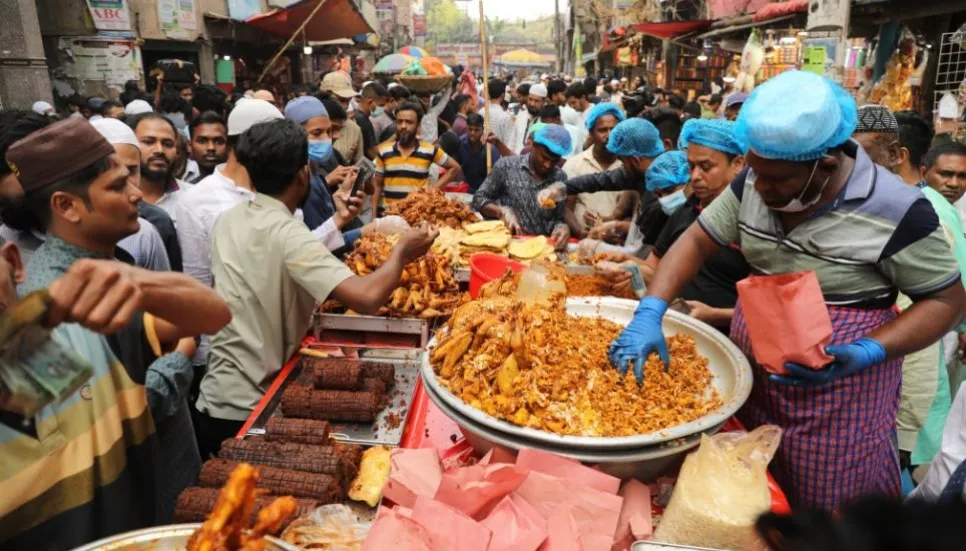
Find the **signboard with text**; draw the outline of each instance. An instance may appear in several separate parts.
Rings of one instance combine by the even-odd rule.
[[[197,25],[194,0],[157,0],[157,6],[161,30],[167,35],[181,38],[191,34],[184,31],[197,31]]]
[[[427,27],[426,15],[413,15],[413,32],[414,36],[425,36]]]
[[[96,30],[117,31],[131,31],[130,14],[126,0],[87,0],[87,4]]]

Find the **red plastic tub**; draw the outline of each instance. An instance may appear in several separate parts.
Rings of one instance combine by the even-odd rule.
[[[514,272],[519,273],[525,269],[525,265],[501,256],[487,253],[479,253],[472,256],[469,264],[471,272],[469,284],[469,291],[472,298],[477,298],[481,287],[486,283],[500,278],[505,272],[507,267],[511,268]]]

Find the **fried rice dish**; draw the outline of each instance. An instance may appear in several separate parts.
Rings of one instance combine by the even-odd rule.
[[[693,421],[717,409],[722,403],[719,393],[714,389],[707,359],[698,354],[693,338],[681,335],[667,338],[672,361],[666,374],[657,354],[649,356],[645,368],[645,383],[641,388],[631,373],[624,377],[610,365],[607,355],[609,346],[623,328],[617,324],[600,318],[569,316],[562,306],[527,305],[509,298],[497,296],[461,305],[437,336],[438,343],[430,354],[430,361],[440,382],[467,404],[488,414],[514,424],[564,435],[603,437],[629,436],[650,433]]]

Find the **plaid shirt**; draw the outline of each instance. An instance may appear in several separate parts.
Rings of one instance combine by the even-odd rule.
[[[498,161],[490,174],[476,192],[472,202],[473,209],[479,211],[488,204],[497,204],[512,208],[520,222],[523,233],[531,235],[542,235],[549,236],[557,225],[564,223],[564,213],[565,205],[562,201],[552,210],[540,208],[536,198],[538,192],[556,182],[562,182],[567,180],[566,174],[560,168],[554,167],[546,178],[540,181],[530,168],[530,154],[503,158]]]

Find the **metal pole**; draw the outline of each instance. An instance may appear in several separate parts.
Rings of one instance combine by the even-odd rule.
[[[562,43],[561,38],[560,12],[559,7],[559,0],[555,0],[554,22],[555,44],[555,69],[557,73],[561,72]]]
[[[490,99],[488,89],[488,43],[484,13],[483,0],[479,0],[479,11],[481,46],[481,57],[483,78],[484,108],[484,136],[487,136],[491,129],[490,122]],[[486,157],[487,174],[489,174],[492,168],[492,152],[489,144],[484,142]]]
[[[275,63],[314,17],[321,8],[326,2],[326,0],[319,0],[319,2],[311,13],[280,49],[265,67],[256,82],[256,83],[260,83],[267,73]]]

